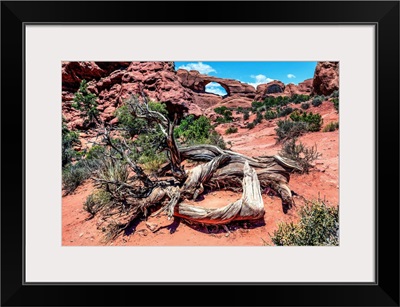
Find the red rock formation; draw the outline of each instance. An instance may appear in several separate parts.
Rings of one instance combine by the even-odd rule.
[[[334,91],[339,89],[339,62],[318,62],[315,71],[313,81],[313,90],[312,94],[317,95],[330,95]]]
[[[96,94],[98,97],[97,101],[101,119],[107,122],[115,123],[114,117],[114,113],[117,107],[122,104],[124,100],[136,94],[139,94],[141,90],[153,100],[165,102],[169,111],[181,114],[188,112],[199,115],[202,115],[201,109],[194,103],[195,99],[191,90],[183,87],[175,73],[173,62],[128,62],[114,63],[107,65],[107,62],[64,62],[62,71],[63,93],[62,91],[63,111],[64,116],[67,120],[70,128],[82,127],[81,119],[78,112],[70,107],[74,94],[79,87],[79,83],[85,78],[88,82],[88,90]]]
[[[197,71],[193,70],[189,71],[181,69],[179,69],[176,74],[180,80],[181,84],[185,87],[189,88],[196,92],[205,92],[205,86],[211,82],[215,82],[221,85],[226,91],[228,96],[232,96],[236,95],[241,97],[254,98],[255,94],[255,90],[251,85],[232,79],[225,79],[201,74]]]
[[[270,82],[265,84],[261,84],[257,86],[255,98],[254,100],[258,101],[262,101],[268,96],[272,94],[279,94],[284,93],[285,86],[283,82],[276,80]]]
[[[297,85],[290,83],[285,86],[284,92],[283,92],[285,96],[291,96],[295,94],[297,94],[310,95],[312,91],[313,86],[312,88],[313,79],[311,79],[313,78],[307,79]]]

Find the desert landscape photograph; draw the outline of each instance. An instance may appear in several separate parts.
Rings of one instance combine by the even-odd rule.
[[[240,62],[192,61],[61,62],[62,84],[61,100],[62,108],[62,154],[60,165],[62,172],[62,246],[262,246],[266,248],[280,246],[339,246],[339,62],[331,61],[298,62],[290,61]]]

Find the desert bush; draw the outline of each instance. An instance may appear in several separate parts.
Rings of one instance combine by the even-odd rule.
[[[263,102],[253,101],[251,105],[252,107],[252,111],[255,111],[253,112],[258,111],[256,110],[264,105],[264,103]]]
[[[269,110],[267,110],[264,115],[264,117],[267,121],[268,120],[274,119],[278,117],[278,114],[276,112]]]
[[[312,101],[312,105],[315,107],[320,106],[325,99],[325,97],[323,96],[317,96],[315,97],[314,97]]]
[[[319,201],[307,201],[305,205],[300,210],[300,221],[296,224],[292,222],[288,223],[279,223],[278,229],[274,231],[273,235],[271,237],[273,244],[280,246],[326,246],[328,245],[339,246],[339,208],[329,207],[322,201],[318,200]]]
[[[167,162],[167,157],[165,153],[163,152],[159,152],[161,153],[154,153],[140,156],[139,160],[138,161],[142,166],[143,169],[148,172],[154,172],[160,169],[161,165]]]
[[[337,109],[335,110],[339,112],[339,98],[332,98],[331,101],[333,102],[334,108]]]
[[[288,115],[292,113],[293,112],[293,108],[289,107],[285,108],[281,110],[280,111],[277,116],[279,117],[283,117]]]
[[[190,115],[181,121],[180,125],[176,127],[174,131],[174,135],[176,139],[180,139],[181,142],[187,145],[204,144],[210,144],[220,146],[221,148],[225,148],[225,144],[222,137],[217,133],[207,117],[201,116],[196,120],[193,115]]]
[[[310,105],[309,103],[305,102],[301,104],[301,108],[304,110],[305,110],[309,109]]]
[[[214,109],[215,113],[222,115],[224,115],[225,111],[226,111],[229,109],[225,106],[220,106],[222,107],[218,107]]]
[[[238,128],[236,127],[228,127],[230,128],[226,129],[225,134],[232,134],[237,132],[238,130]]]
[[[75,94],[73,100],[72,107],[82,112],[80,117],[84,118],[84,125],[88,126],[93,123],[99,122],[98,115],[99,117],[99,111],[97,108],[98,105],[96,101],[98,96],[88,91],[87,86],[87,81],[82,79],[80,86],[78,90]]]
[[[249,123],[245,126],[247,127],[245,128],[252,129],[254,128],[256,124],[253,122]]]
[[[303,102],[308,101],[310,97],[308,95],[300,94],[295,94],[290,98],[290,102],[291,101],[296,104]]]
[[[334,90],[330,96],[332,98],[338,98],[339,96],[339,92],[340,91],[336,90],[335,91]]]
[[[222,106],[214,109],[214,111],[218,114],[222,115],[222,117],[218,117],[216,120],[217,123],[224,123],[231,122],[233,121],[232,112],[233,111],[229,110],[226,106]]]
[[[278,153],[282,156],[288,158],[297,162],[297,164],[301,166],[303,170],[301,173],[308,173],[312,166],[312,162],[317,159],[322,155],[317,152],[317,146],[307,147],[301,142],[298,143],[296,139],[293,138],[288,140],[284,143],[280,152]]]
[[[65,123],[65,119],[63,117],[62,122],[62,165],[63,167],[68,164],[72,162],[72,161],[77,155],[74,149],[73,150],[73,146],[80,144],[79,138],[79,134],[77,132],[69,130],[66,125]]]
[[[105,155],[106,149],[104,146],[96,145],[95,145],[91,147],[86,154],[86,157],[84,157],[88,160],[95,160],[100,158]]]
[[[124,104],[115,111],[115,115],[118,119],[118,124],[121,129],[126,132],[128,136],[132,137],[139,134],[147,132],[149,128],[154,129],[155,125],[153,124],[150,128],[147,123],[144,119],[135,117],[133,113],[128,104]],[[149,101],[148,105],[150,110],[159,112],[164,115],[168,114],[165,103],[160,103],[152,101]]]
[[[308,124],[304,122],[296,122],[289,120],[281,120],[277,122],[278,127],[276,128],[275,129],[277,136],[277,141],[280,142],[287,139],[297,138],[303,134],[308,131]]]
[[[249,116],[249,111],[245,110],[247,111],[244,111],[243,120],[246,120],[244,121],[248,120],[250,115]]]
[[[102,190],[98,190],[91,194],[87,197],[85,202],[82,208],[93,216],[99,211],[111,202],[111,194],[106,191]]]
[[[261,123],[263,119],[263,117],[262,113],[258,111],[256,114],[256,119],[257,123]]]
[[[64,190],[66,194],[70,194],[86,179],[90,178],[92,171],[95,167],[95,164],[85,160],[80,160],[74,164],[70,164],[66,166],[62,169],[62,185]]]
[[[325,132],[329,132],[334,131],[339,128],[339,123],[337,122],[332,122],[330,123],[324,127],[322,131]]]
[[[311,112],[295,111],[290,115],[290,119],[295,122],[304,122],[308,124],[308,131],[310,131],[315,132],[320,130],[323,122],[322,118],[320,114],[314,114]]]

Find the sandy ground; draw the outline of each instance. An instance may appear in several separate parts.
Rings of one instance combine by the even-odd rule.
[[[96,218],[88,220],[89,215],[83,208],[83,204],[87,196],[93,192],[93,185],[88,181],[79,187],[73,194],[63,197],[62,204],[62,245],[69,246],[103,245],[150,246],[258,246],[271,243],[270,235],[278,228],[278,222],[298,221],[298,209],[304,204],[304,200],[323,199],[327,205],[337,206],[339,198],[339,131],[333,132],[319,132],[309,133],[301,137],[300,141],[309,146],[317,145],[317,149],[322,155],[315,163],[315,167],[307,174],[292,174],[290,179],[289,186],[294,193],[294,198],[296,205],[285,214],[279,197],[263,193],[265,212],[264,218],[255,222],[235,222],[229,225],[229,234],[222,228],[191,225],[179,219],[168,220],[164,217],[155,217],[140,221],[128,229],[114,241],[106,244],[102,242],[103,235],[96,225]],[[224,136],[225,141],[231,141],[233,150],[251,156],[274,155],[280,150],[281,144],[276,144],[275,135],[276,120],[264,121],[253,129],[239,128],[237,133]],[[220,207],[241,198],[241,194],[234,193],[229,191],[213,191],[200,198],[198,205],[210,207]],[[326,102],[317,108],[311,107],[308,111],[322,114],[324,121],[324,126],[329,123],[338,120],[338,115],[330,102]],[[229,124],[219,125],[217,129],[223,135]],[[149,230],[155,225],[159,230],[155,232]]]

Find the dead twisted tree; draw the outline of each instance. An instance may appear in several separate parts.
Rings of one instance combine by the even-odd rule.
[[[284,210],[291,208],[293,204],[292,194],[288,184],[291,171],[301,168],[294,162],[278,156],[249,157],[229,150],[224,150],[214,145],[198,145],[179,148],[174,137],[174,128],[177,122],[176,115],[173,122],[159,112],[150,110],[145,96],[142,102],[135,97],[126,102],[132,115],[138,118],[143,118],[150,123],[157,123],[165,137],[165,149],[167,150],[169,163],[158,172],[158,176],[164,179],[151,179],[136,162],[131,159],[130,155],[132,148],[123,138],[116,142],[112,135],[110,127],[102,127],[101,136],[104,144],[113,149],[114,155],[110,154],[107,158],[111,163],[117,159],[123,160],[134,175],[124,179],[99,176],[104,168],[100,167],[94,174],[93,179],[97,184],[112,195],[112,199],[105,205],[96,208],[92,213],[100,216],[99,225],[107,233],[108,239],[113,239],[127,227],[135,219],[139,216],[166,214],[168,218],[179,217],[189,221],[207,224],[224,225],[236,220],[254,220],[262,218],[264,214],[264,207],[261,191],[265,189],[272,189],[281,197]],[[229,189],[237,192],[242,190],[242,197],[238,200],[221,208],[206,208],[185,202],[185,200],[196,200],[207,188],[212,190],[223,189]],[[182,162],[187,159],[204,162],[188,171],[183,168]]]

